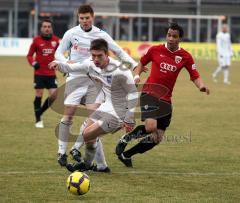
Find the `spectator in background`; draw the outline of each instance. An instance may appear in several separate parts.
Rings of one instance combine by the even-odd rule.
[[[59,38],[53,34],[53,30],[52,23],[49,19],[46,19],[41,22],[40,35],[34,38],[27,55],[27,59],[29,63],[33,68],[34,72],[34,86],[35,90],[34,109],[36,122],[35,125],[36,128],[43,128],[44,126],[43,122],[41,118],[42,115],[48,108],[56,98],[56,94],[57,82],[55,71],[48,68],[49,63],[54,60],[54,55],[57,48],[59,44]],[[42,98],[45,87],[47,90],[48,88],[49,96],[44,102],[42,106]]]

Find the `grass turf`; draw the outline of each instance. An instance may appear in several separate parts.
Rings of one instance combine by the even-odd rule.
[[[210,202],[239,202],[240,180],[239,143],[240,145],[239,126],[240,117],[239,104],[240,71],[237,62],[232,64],[230,77],[233,85],[227,86],[220,81],[216,84],[211,81],[211,74],[217,65],[215,61],[201,61],[197,62],[202,77],[211,90],[211,95],[207,96],[199,92],[189,80],[188,72],[184,70],[180,73],[174,92],[173,102],[174,106],[173,116],[171,125],[166,132],[166,138],[163,143],[143,155],[136,155],[133,159],[134,169],[128,169],[119,162],[114,154],[115,145],[123,132],[119,132],[113,135],[108,135],[103,138],[104,147],[107,161],[112,170],[112,174],[102,174],[90,173],[91,183],[91,190],[84,196],[74,196],[67,192],[65,183],[69,173],[64,168],[60,168],[56,161],[57,141],[53,131],[62,116],[49,109],[44,115],[45,129],[34,129],[33,106],[32,71],[24,57],[0,57],[1,90],[0,99],[0,141],[0,202],[76,202],[80,201],[85,202]],[[79,124],[83,118],[76,118],[73,128],[73,132],[77,133]],[[64,78],[59,74],[59,83],[64,84]]]

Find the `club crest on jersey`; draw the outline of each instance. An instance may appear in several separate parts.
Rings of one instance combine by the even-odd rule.
[[[192,64],[192,70],[196,70],[196,64]]]
[[[182,57],[180,56],[175,56],[175,61],[178,65],[182,60]]]
[[[112,76],[107,76],[106,79],[107,79],[107,83],[110,84],[112,83]]]
[[[54,47],[56,47],[57,43],[56,41],[51,41],[51,45]]]

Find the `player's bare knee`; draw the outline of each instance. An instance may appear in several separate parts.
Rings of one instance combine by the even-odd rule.
[[[150,121],[146,121],[145,124],[145,128],[147,132],[151,133],[157,131],[157,125],[155,120],[148,120]]]
[[[35,96],[40,97],[44,96],[43,95],[43,89],[36,89],[35,92]]]

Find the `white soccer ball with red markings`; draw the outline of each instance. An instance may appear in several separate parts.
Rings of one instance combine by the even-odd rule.
[[[90,181],[89,176],[82,172],[74,172],[68,177],[67,182],[67,187],[69,192],[75,195],[83,195],[87,193],[89,191],[90,187]]]

